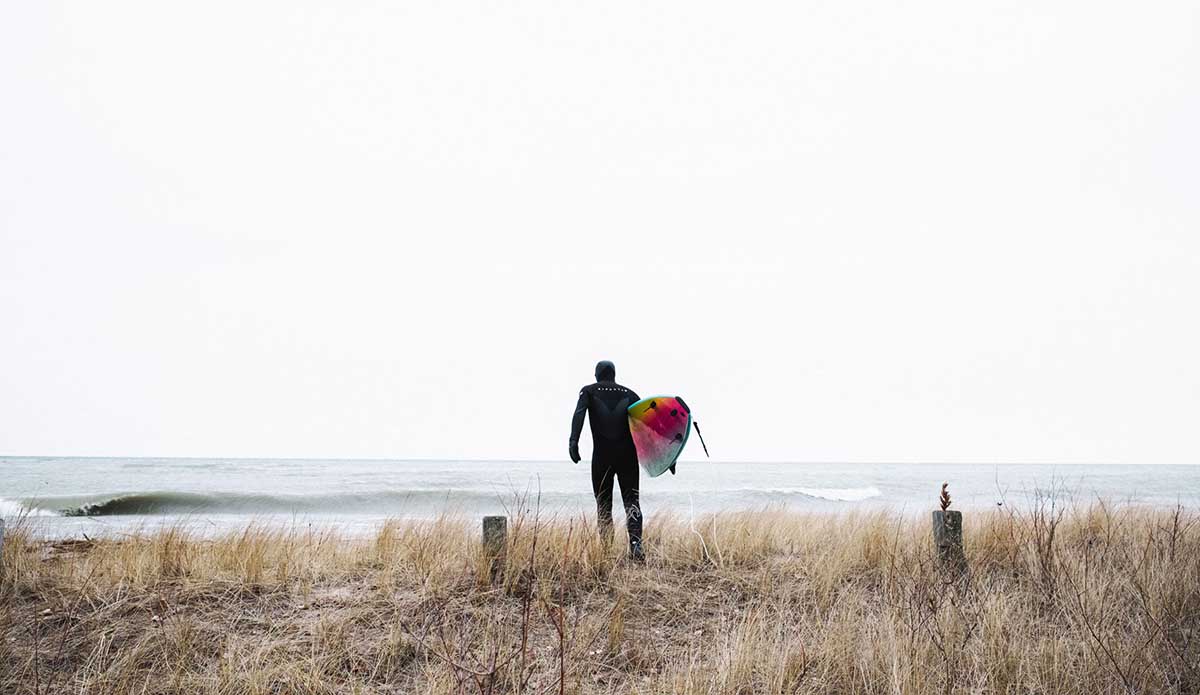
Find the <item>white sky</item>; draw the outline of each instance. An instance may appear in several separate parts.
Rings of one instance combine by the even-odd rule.
[[[575,396],[599,358],[616,361],[619,380],[644,394],[680,393],[692,404],[715,456],[724,460],[1200,462],[1200,3],[1180,2],[666,2],[127,2],[8,2],[0,7],[0,453],[42,455],[563,458]]]

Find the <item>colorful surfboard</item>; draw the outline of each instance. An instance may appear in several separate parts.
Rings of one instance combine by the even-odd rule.
[[[630,429],[637,452],[639,463],[651,477],[656,477],[671,468],[682,451],[688,439],[692,422],[690,410],[681,398],[673,396],[653,396],[639,401],[628,407]]]

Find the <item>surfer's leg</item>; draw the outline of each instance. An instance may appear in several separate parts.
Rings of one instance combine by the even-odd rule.
[[[630,553],[633,558],[639,560],[643,559],[642,541],[643,515],[640,507],[639,490],[639,468],[636,462],[620,467],[618,476],[623,505],[626,513],[626,522],[630,546]]]
[[[597,506],[597,515],[598,531],[602,542],[611,543],[613,536],[612,503],[614,470],[603,462],[597,462],[593,455],[592,470],[592,478],[593,490]]]

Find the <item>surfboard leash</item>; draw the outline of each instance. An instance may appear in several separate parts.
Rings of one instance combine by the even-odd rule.
[[[708,451],[699,427],[697,422],[693,419],[692,423],[702,444],[702,446],[706,455],[706,458],[711,458]]]

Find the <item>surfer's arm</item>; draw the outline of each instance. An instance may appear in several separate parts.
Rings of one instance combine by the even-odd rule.
[[[580,457],[578,451],[578,444],[588,406],[589,395],[587,389],[581,389],[572,420],[571,433],[569,443],[569,454],[571,458],[575,463],[579,463]]]

